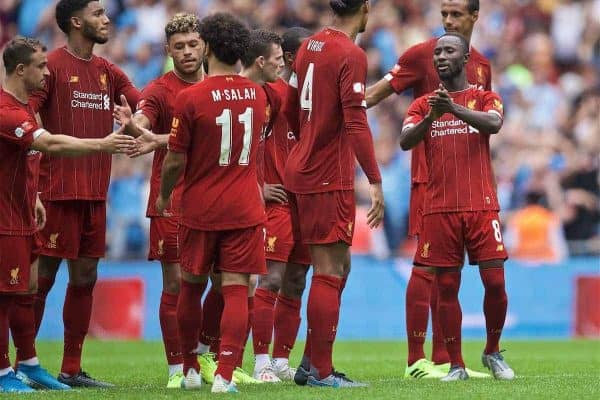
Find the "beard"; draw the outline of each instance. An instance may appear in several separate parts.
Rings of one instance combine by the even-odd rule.
[[[86,38],[92,40],[94,43],[99,44],[105,44],[108,40],[108,36],[104,37],[97,34],[96,30],[90,25],[86,23],[85,22],[82,31],[82,35]]]

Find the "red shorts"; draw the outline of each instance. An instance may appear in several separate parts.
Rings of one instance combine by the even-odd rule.
[[[354,231],[355,216],[356,210],[354,192],[353,190],[336,191],[308,194],[296,194],[295,199],[298,215],[300,230],[300,235],[304,244],[325,244],[336,243],[341,241],[346,243],[351,247]]]
[[[296,263],[310,266],[311,262],[310,254],[307,246],[301,243],[301,241],[295,241],[292,226],[292,215],[290,207],[282,206],[274,206],[266,208],[267,221],[265,225],[266,232],[265,251],[265,256],[267,260]]]
[[[35,235],[23,236],[0,235],[0,293],[28,292],[30,288],[30,279],[31,265],[37,257],[36,250],[36,240]]]
[[[218,266],[219,271],[248,274],[267,274],[264,252],[264,230],[262,225],[241,229],[222,231],[205,231],[197,230],[181,225],[179,231],[179,235],[181,246],[181,266],[182,270],[194,275],[203,275],[208,274],[213,266]]]
[[[414,260],[415,265],[421,265],[437,267],[455,267],[464,265],[465,248],[468,254],[470,265],[476,265],[483,261],[499,259],[506,260],[508,256],[503,243],[498,214],[496,211],[477,211],[473,212],[460,212],[428,214],[423,217],[423,229],[419,236],[417,249]]]
[[[423,210],[427,185],[427,183],[414,182],[411,186],[409,209],[409,217],[408,221],[409,225],[408,230],[408,235],[416,237],[419,235],[422,229],[423,219]]]
[[[106,217],[106,201],[71,200],[63,201],[43,201],[46,210],[47,222],[44,228],[40,233],[42,244],[41,255],[69,259],[76,259],[81,257],[96,258],[101,258],[105,255]]]
[[[179,228],[178,217],[150,217],[150,238],[148,260],[156,260],[167,263],[179,263],[179,251],[178,230]]]

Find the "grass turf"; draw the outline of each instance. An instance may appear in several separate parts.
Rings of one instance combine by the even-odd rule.
[[[506,359],[517,374],[516,380],[509,382],[496,381],[492,379],[472,379],[464,382],[444,383],[434,380],[403,380],[407,344],[400,342],[337,342],[335,350],[335,364],[338,369],[347,373],[349,377],[370,383],[369,388],[339,390],[298,387],[291,383],[275,385],[261,385],[239,386],[241,399],[279,400],[294,399],[441,399],[445,400],[471,398],[521,399],[583,399],[600,398],[600,341],[509,341],[501,343],[506,350]],[[209,385],[204,386],[200,391],[166,390],[166,368],[161,342],[103,342],[90,340],[85,344],[84,357],[84,369],[93,376],[117,384],[117,388],[109,390],[78,390],[70,392],[45,392],[31,395],[52,399],[123,399],[206,398],[211,397]],[[63,344],[56,342],[39,342],[37,348],[43,366],[53,373],[59,369]],[[467,365],[476,370],[483,370],[479,358],[484,343],[470,341],[463,344],[463,351]],[[299,342],[292,356],[292,364],[297,365],[303,345]],[[244,365],[249,372],[252,367],[251,346],[248,346]],[[4,399],[11,395],[0,395]]]

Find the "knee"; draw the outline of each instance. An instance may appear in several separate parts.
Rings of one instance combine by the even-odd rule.
[[[97,278],[97,269],[94,265],[94,267],[84,267],[78,268],[77,273],[71,274],[70,279],[70,283],[76,286],[92,286],[96,284]]]
[[[446,273],[437,274],[436,278],[439,291],[439,295],[440,299],[446,299],[451,298],[459,296],[458,295],[460,284],[460,273],[452,272],[444,272]]]
[[[259,287],[262,289],[277,293],[281,287],[282,281],[282,276],[278,273],[269,273],[269,274],[261,277],[259,283]]]
[[[180,277],[179,279],[167,280],[163,282],[163,291],[172,294],[178,294],[180,291]]]
[[[287,297],[294,298],[301,298],[306,286],[306,274],[296,274],[292,276],[286,276],[286,279],[283,281],[281,289],[283,295]]]

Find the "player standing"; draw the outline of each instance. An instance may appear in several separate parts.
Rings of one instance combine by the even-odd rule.
[[[432,268],[421,266],[414,266],[406,291],[406,319],[408,346],[408,359],[404,377],[409,378],[440,378],[446,375],[450,367],[449,356],[444,343],[437,312],[437,287],[435,283],[435,272]],[[366,91],[367,107],[372,107],[395,92],[399,94],[412,87],[415,99],[438,88],[439,78],[431,59],[437,40],[433,38],[410,48],[400,57],[395,67],[382,79]],[[409,235],[416,237],[421,233],[423,208],[426,200],[425,193],[429,172],[423,144],[419,144],[411,151],[411,190],[409,224]],[[458,32],[470,42],[474,26],[479,14],[479,0],[441,0],[441,13],[443,25],[446,32]],[[466,68],[467,78],[470,84],[491,91],[491,69],[489,61],[473,47]],[[432,362],[426,359],[424,348],[430,305],[431,309],[433,337]],[[489,375],[469,370],[470,377],[489,377]]]
[[[163,166],[160,193],[156,203],[158,212],[162,212],[168,203],[171,193],[185,166],[180,235],[182,280],[177,309],[177,316],[184,363],[184,387],[190,389],[200,388],[201,384],[196,350],[202,312],[200,300],[206,286],[209,272],[213,265],[218,265],[221,272],[224,307],[221,323],[221,341],[218,366],[211,392],[237,392],[232,376],[240,355],[248,324],[248,286],[251,274],[262,274],[266,272],[263,249],[264,241],[262,225],[265,219],[263,204],[257,177],[257,150],[266,115],[267,102],[263,89],[248,79],[236,74],[235,65],[244,53],[249,41],[249,30],[230,14],[218,13],[203,19],[201,26],[201,36],[206,46],[205,51],[210,77],[177,95],[175,112],[169,142],[169,149]]]
[[[366,116],[365,87],[367,68],[366,55],[354,42],[358,33],[365,31],[370,5],[366,0],[331,0],[330,5],[335,15],[333,27],[325,29],[307,39],[298,51],[290,80],[290,90],[286,100],[285,111],[293,132],[298,132],[299,140],[291,151],[286,165],[284,178],[286,189],[295,194],[289,198],[298,213],[302,243],[308,244],[314,269],[308,301],[307,316],[309,335],[303,363],[298,370],[306,380],[296,382],[317,386],[336,387],[365,386],[333,372],[332,353],[339,318],[341,290],[345,274],[348,269],[355,219],[354,176],[356,158],[369,180],[372,205],[368,213],[368,224],[373,228],[379,225],[383,217],[384,207],[380,173],[375,158],[372,139]]]
[[[44,87],[49,74],[45,47],[38,40],[18,37],[8,43],[3,54],[6,77],[0,90],[0,158],[0,179],[3,183],[0,194],[0,268],[3,277],[0,282],[0,392],[32,392],[32,387],[43,389],[68,390],[69,386],[58,381],[40,366],[35,349],[35,323],[32,294],[37,288],[37,260],[38,246],[34,235],[46,222],[45,210],[37,195],[40,153],[68,156],[76,156],[94,152],[114,152],[127,150],[133,143],[130,137],[114,133],[101,139],[80,139],[58,134],[54,135],[39,127],[33,109],[28,103],[31,93]],[[17,376],[11,368],[8,351],[9,321],[17,356]]]
[[[310,263],[310,256],[307,246],[294,241],[290,209],[283,181],[286,161],[290,151],[296,142],[296,137],[290,131],[283,113],[272,110],[272,129],[266,132],[264,160],[264,192],[267,218],[265,252],[268,274],[260,278],[259,285],[255,295],[252,333],[255,358],[254,378],[274,382],[293,379],[296,369],[289,366],[289,355],[295,342],[300,322],[301,297],[305,287],[306,274]],[[280,103],[285,101],[293,61],[302,41],[312,34],[305,28],[296,27],[288,29],[283,35],[281,44],[284,64],[283,77],[265,85],[269,98],[278,98]],[[269,355],[269,347],[273,336],[273,362]]]
[[[126,132],[138,138],[139,148],[135,156],[154,151],[154,155],[150,183],[150,192],[146,214],[150,219],[150,246],[148,259],[161,261],[163,284],[159,312],[161,330],[169,371],[168,388],[179,388],[183,379],[183,362],[177,328],[176,309],[181,276],[179,260],[178,232],[181,202],[182,180],[178,182],[171,197],[171,202],[164,212],[164,216],[156,211],[155,204],[160,188],[161,170],[166,153],[166,149],[175,105],[175,98],[179,92],[202,80],[203,76],[202,68],[204,44],[199,35],[200,23],[198,17],[192,14],[182,13],[174,16],[165,27],[166,43],[165,50],[173,60],[173,70],[153,81],[144,89],[132,122],[126,125]],[[127,110],[115,105],[119,117],[127,117]],[[137,126],[144,128],[144,132],[138,131]]]
[[[514,378],[514,372],[506,363],[499,351],[499,342],[506,316],[507,300],[503,266],[507,256],[502,239],[498,213],[499,209],[489,147],[490,136],[499,132],[503,121],[503,108],[501,100],[496,93],[471,87],[468,82],[465,68],[469,57],[469,44],[465,38],[455,33],[447,33],[438,40],[433,53],[433,62],[443,86],[430,95],[420,97],[411,104],[400,137],[400,143],[404,151],[413,148],[420,142],[424,142],[427,165],[437,166],[429,169],[422,230],[419,236],[414,264],[435,268],[439,287],[439,308],[444,338],[450,357],[451,369],[443,381],[463,380],[469,378],[461,353],[461,332],[462,314],[458,298],[465,249],[468,253],[470,265],[479,265],[481,278],[485,288],[484,311],[486,321],[487,341],[482,357],[483,364],[492,371],[495,378],[509,380]]]
[[[69,281],[63,310],[64,330],[64,352],[59,380],[71,386],[104,387],[113,385],[92,378],[81,369],[81,354],[91,315],[93,290],[97,277],[98,260],[105,254],[106,196],[110,175],[111,155],[99,154],[76,159],[54,156],[42,158],[39,187],[41,199],[47,211],[47,224],[41,233],[42,247],[39,265],[39,288],[36,297],[36,322],[38,330],[42,319],[46,297],[52,286],[62,259],[68,259]],[[108,42],[110,22],[100,1],[84,0],[60,0],[56,6],[56,20],[59,27],[67,36],[67,45],[48,54],[48,67],[50,72],[45,89],[35,93],[31,100],[32,108],[39,113],[45,129],[83,138],[101,138],[111,131],[113,124],[112,109],[116,99],[123,94],[131,104],[137,104],[139,93],[120,69],[106,60],[93,54],[94,45]]]

